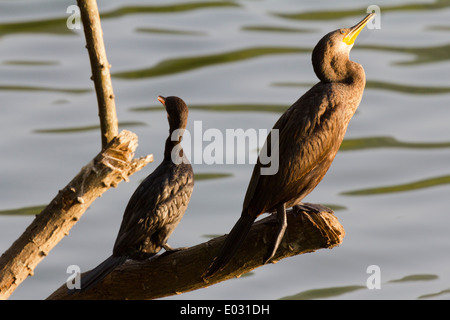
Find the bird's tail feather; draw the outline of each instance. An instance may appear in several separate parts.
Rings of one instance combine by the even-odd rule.
[[[87,290],[94,286],[103,279],[111,272],[117,267],[125,262],[127,258],[126,256],[111,256],[96,267],[81,277],[81,289],[73,289],[69,290],[69,293],[72,294],[78,291],[82,292]]]
[[[205,278],[210,277],[223,268],[231,259],[242,244],[250,230],[255,218],[248,215],[249,214],[243,213],[228,235],[218,254],[203,276]]]

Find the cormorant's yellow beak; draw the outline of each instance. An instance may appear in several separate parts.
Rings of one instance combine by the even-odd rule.
[[[343,43],[344,42],[348,45],[352,45],[361,31],[365,26],[375,15],[375,13],[370,13],[360,22],[356,25],[350,28],[350,30],[345,36],[343,39]]]

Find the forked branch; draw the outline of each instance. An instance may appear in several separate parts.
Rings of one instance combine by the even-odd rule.
[[[59,191],[55,197],[45,209],[37,216],[26,230],[0,258],[0,299],[7,299],[20,283],[26,279],[29,275],[33,275],[33,271],[38,264],[63,237],[68,235],[69,231],[81,217],[87,208],[110,187],[115,187],[120,181],[124,180],[153,160],[152,155],[134,160],[134,152],[137,146],[137,137],[134,133],[124,130],[107,145],[105,149],[86,165],[81,170],[66,187]]]

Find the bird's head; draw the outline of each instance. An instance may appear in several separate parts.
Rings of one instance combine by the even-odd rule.
[[[177,129],[185,129],[187,124],[188,112],[188,108],[184,101],[180,98],[175,96],[164,97],[162,96],[158,96],[158,100],[162,103],[166,110],[169,124],[170,128],[170,133]]]
[[[375,12],[367,15],[364,19],[354,26],[350,28],[346,28],[338,29],[327,34],[318,42],[313,51],[312,57],[312,61],[315,73],[321,81],[330,82],[334,82],[345,81],[348,75],[348,70],[349,54],[357,37],[361,31],[366,25],[375,15]]]

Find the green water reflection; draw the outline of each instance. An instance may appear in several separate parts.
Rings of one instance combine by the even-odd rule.
[[[371,45],[361,45],[357,47],[360,49],[364,49],[372,51],[376,50],[407,54],[413,56],[413,59],[408,60],[404,61],[397,61],[393,63],[393,65],[408,66],[412,65],[416,65],[428,63],[436,63],[450,60],[450,44],[446,44],[444,45],[435,46],[419,47],[395,47],[391,46]]]
[[[202,32],[198,32],[182,30],[167,29],[155,28],[138,28],[134,31],[141,33],[161,34],[172,35],[206,35],[206,33]]]
[[[55,92],[73,94],[82,94],[87,93],[93,91],[93,89],[85,89],[63,88],[41,87],[36,86],[4,85],[0,85],[0,90],[3,91],[34,91],[51,92]]]
[[[122,7],[112,11],[106,12],[101,12],[101,18],[115,18],[120,17],[131,14],[140,14],[151,13],[162,14],[166,13],[170,14],[189,11],[201,9],[214,9],[234,7],[240,7],[240,5],[232,1],[219,1],[215,2],[193,2],[185,3],[173,4],[158,6],[128,6]]]
[[[236,62],[267,55],[281,54],[298,53],[310,52],[310,49],[306,49],[289,47],[260,47],[256,48],[251,48],[216,54],[191,57],[187,57],[164,60],[155,66],[131,71],[120,72],[111,74],[114,77],[124,79],[138,79],[154,77],[180,73],[219,64]]]
[[[46,206],[47,205],[39,205],[37,206],[32,206],[19,208],[13,209],[8,209],[2,210],[0,211],[0,215],[12,215],[16,216],[23,215],[36,215],[40,213]]]
[[[219,1],[215,2],[196,2],[159,6],[126,6],[118,8],[114,10],[100,13],[102,19],[115,18],[133,14],[144,14],[148,13],[163,14],[165,13],[170,14],[195,10],[212,8],[216,9],[221,8],[240,7],[240,5],[230,1]],[[29,33],[38,33],[62,35],[77,35],[74,31],[68,29],[66,24],[68,15],[65,15],[61,17],[31,21],[24,21],[0,24],[0,37],[8,34]]]
[[[435,280],[439,278],[437,275],[431,274],[416,274],[412,275],[409,275],[401,278],[388,281],[388,283],[399,283],[417,281],[426,281]]]
[[[59,128],[43,129],[37,129],[33,130],[34,133],[47,134],[53,134],[58,133],[58,134],[83,132],[95,130],[99,131],[100,129],[100,125],[96,124],[97,125],[91,125],[75,127],[63,127]],[[122,128],[141,126],[147,126],[147,124],[143,122],[131,121],[127,121],[129,122],[123,121],[125,122],[119,122],[119,127],[124,127]]]
[[[289,106],[272,105],[260,104],[210,104],[206,105],[189,105],[190,110],[210,111],[227,112],[268,112],[283,113]],[[160,106],[144,106],[142,107],[136,107],[130,108],[130,111],[138,112],[159,111],[165,111],[164,107]]]
[[[68,29],[66,24],[67,16],[62,18],[48,19],[44,20],[32,21],[25,21],[9,23],[4,23],[0,24],[0,36],[23,33],[38,33],[51,34],[76,35],[72,30]]]
[[[450,142],[435,142],[437,143],[429,142],[403,142],[396,139],[392,137],[367,137],[363,138],[349,138],[344,140],[339,150],[346,151],[379,148],[397,148],[420,149],[429,149],[450,148]]]
[[[229,173],[194,173],[194,180],[197,181],[220,179],[232,177],[233,175]]]
[[[335,287],[316,289],[307,290],[294,295],[288,296],[281,298],[281,300],[302,300],[319,299],[336,297],[343,294],[352,292],[363,289],[368,289],[364,286],[354,285],[349,286]]]
[[[367,286],[357,285],[349,285],[347,286],[333,287],[307,290],[290,296],[281,297],[281,300],[306,300],[317,299],[332,298],[348,293],[364,289],[364,290],[368,290]],[[383,289],[386,285],[393,284],[401,284],[410,282],[431,281],[440,278],[436,275],[432,274],[412,274],[404,277],[400,279],[391,280],[382,285]],[[448,293],[450,292],[450,289],[434,294],[424,295],[418,298],[425,298]]]
[[[256,25],[252,26],[245,26],[241,28],[242,31],[263,32],[268,32],[287,33],[307,33],[315,31],[314,29],[302,28],[281,27],[275,26],[269,26]]]
[[[383,90],[392,91],[404,94],[425,95],[443,94],[450,93],[450,87],[423,86],[411,85],[400,84],[389,82],[372,80],[368,79],[366,83],[366,89],[378,89]],[[272,84],[272,86],[287,87],[311,87],[316,83],[308,83],[286,82],[278,82]]]
[[[360,17],[367,10],[367,6],[355,9],[343,10],[334,9],[331,11],[324,10],[320,11],[314,11],[295,13],[272,13],[273,15],[284,18],[288,19],[303,20],[327,20],[340,19],[350,17]],[[413,3],[398,5],[388,6],[390,5],[382,5],[382,13],[393,12],[421,11],[428,10],[433,10],[442,9],[450,7],[450,0],[437,0],[431,3]]]
[[[341,195],[357,196],[366,195],[375,195],[411,191],[433,187],[439,186],[441,185],[450,184],[450,174],[445,176],[435,177],[418,181],[414,181],[409,183],[402,184],[389,186],[362,189],[344,192],[341,193]]]

